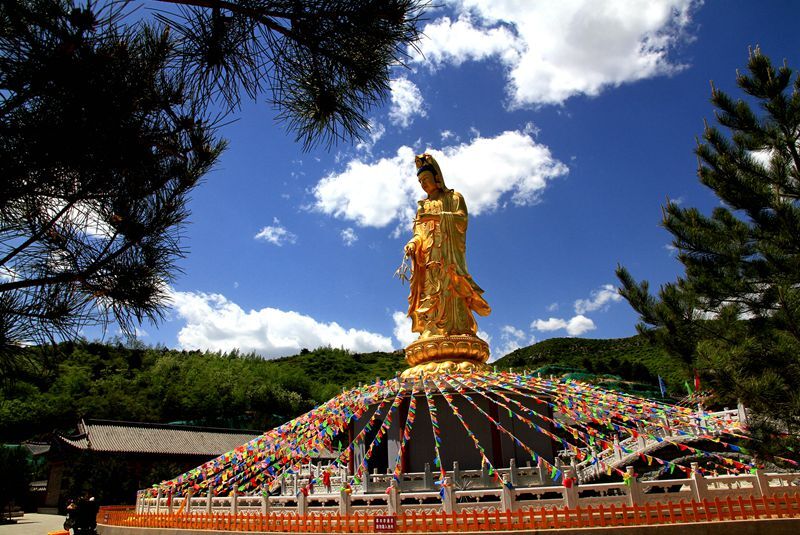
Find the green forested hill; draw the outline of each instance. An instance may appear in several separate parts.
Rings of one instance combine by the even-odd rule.
[[[615,385],[612,376],[603,380],[603,375],[616,376],[626,382],[635,382],[629,390],[645,392],[658,392],[657,379],[659,375],[664,379],[670,392],[680,395],[685,381],[691,377],[691,368],[679,359],[668,354],[664,350],[651,346],[641,335],[626,338],[606,339],[553,338],[517,350],[496,361],[495,365],[501,368],[539,370],[543,373],[561,375],[566,373],[581,378],[602,382],[612,387],[625,385]]]
[[[376,353],[352,355],[343,350],[324,348],[294,356],[270,361],[251,355],[171,350],[163,348],[130,348],[119,344],[69,343],[58,346],[55,353],[31,348],[28,367],[13,380],[0,384],[0,443],[18,441],[45,434],[55,429],[72,430],[80,417],[149,422],[183,422],[191,424],[256,429],[268,429],[310,409],[347,387],[374,380],[376,376],[391,377],[406,365],[400,353]]]
[[[80,417],[89,418],[157,422],[184,422],[192,424],[257,429],[268,429],[310,409],[340,392],[342,388],[373,381],[377,377],[388,378],[407,367],[401,352],[357,354],[338,349],[322,348],[275,360],[265,360],[255,355],[231,354],[127,346],[122,344],[64,343],[52,351],[30,347],[29,363],[14,380],[0,384],[0,443],[17,441],[43,435],[55,429],[70,430]],[[565,375],[647,395],[655,395],[658,391],[656,378],[659,374],[666,379],[671,392],[680,394],[690,371],[686,366],[657,349],[652,348],[640,337],[613,340],[551,339],[516,351],[494,363],[500,369],[511,368],[537,370],[544,374]]]

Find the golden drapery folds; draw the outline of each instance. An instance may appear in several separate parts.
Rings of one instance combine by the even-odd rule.
[[[420,334],[419,338],[406,349],[407,360],[413,365],[431,362],[460,361],[485,362],[488,358],[488,345],[477,337],[477,325],[473,312],[486,317],[492,310],[482,296],[483,292],[468,273],[466,261],[466,235],[468,216],[466,204],[461,194],[446,187],[439,165],[430,154],[416,156],[415,161],[420,184],[427,194],[426,198],[419,201],[413,228],[413,236],[404,249],[413,264],[408,314],[412,321],[412,330]]]

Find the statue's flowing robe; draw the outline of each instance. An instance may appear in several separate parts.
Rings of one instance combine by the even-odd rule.
[[[472,311],[486,317],[492,310],[482,296],[483,290],[474,282],[467,269],[465,256],[467,223],[468,219],[466,205],[462,196],[453,190],[444,190],[438,200],[419,200],[412,241],[416,243],[408,314],[412,320],[412,331],[421,333],[421,338],[437,335],[476,334],[477,326]],[[439,219],[424,221],[419,220],[426,213],[441,213]]]

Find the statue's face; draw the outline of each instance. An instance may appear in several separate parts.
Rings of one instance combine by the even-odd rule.
[[[421,173],[418,177],[419,182],[423,190],[429,195],[433,194],[435,192],[440,189],[438,184],[432,172],[426,170]]]

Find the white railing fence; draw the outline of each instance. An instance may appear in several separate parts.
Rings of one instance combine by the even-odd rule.
[[[348,488],[321,488],[307,494],[301,490],[275,495],[247,495],[213,496],[209,493],[177,497],[159,494],[156,498],[147,497],[140,491],[135,510],[140,514],[214,513],[259,514],[293,512],[301,515],[316,514],[332,514],[351,515],[355,513],[384,514],[400,514],[416,512],[458,512],[462,509],[477,511],[511,511],[558,507],[579,507],[616,504],[639,505],[695,500],[696,501],[744,497],[756,497],[800,493],[800,473],[766,473],[760,470],[747,474],[706,477],[699,472],[697,465],[693,463],[691,478],[640,482],[634,475],[632,467],[628,467],[624,483],[578,484],[572,468],[564,468],[564,484],[530,484],[532,475],[521,468],[515,477],[519,484],[514,486],[509,469],[501,475],[503,484],[480,488],[472,488],[464,483],[466,471],[455,475],[461,477],[462,484],[456,484],[453,472],[449,472],[444,483],[435,490],[416,489],[410,484],[403,488],[402,482],[426,480],[426,474],[405,474],[400,483],[389,476],[385,487],[376,489],[387,479],[372,479],[372,492]]]

